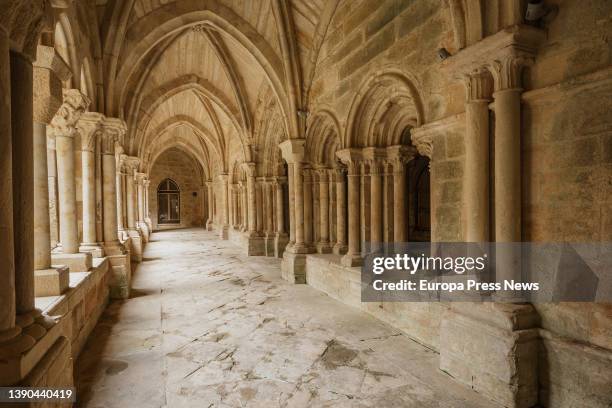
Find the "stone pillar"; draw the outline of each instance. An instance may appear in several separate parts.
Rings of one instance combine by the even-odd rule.
[[[329,238],[329,226],[330,222],[329,217],[329,169],[319,169],[319,186],[320,224],[320,238],[317,244],[317,251],[320,253],[331,253],[331,248]]]
[[[361,216],[360,195],[360,187],[361,176],[360,172],[362,155],[360,149],[344,149],[336,153],[339,159],[347,166],[348,172],[347,176],[348,180],[348,246],[346,254],[342,257],[342,264],[351,267],[362,265],[361,250],[361,241],[360,220]]]
[[[51,245],[54,249],[59,243],[59,213],[57,195],[57,170],[56,147],[55,138],[47,132],[47,149],[48,179],[49,201],[49,213],[51,237]]]
[[[33,118],[34,122],[33,134],[34,198],[34,248],[35,296],[56,296],[61,294],[68,288],[69,282],[68,268],[65,266],[51,267],[51,246],[47,150],[47,135],[46,128],[61,106],[63,98],[62,93],[62,79],[69,79],[69,69],[57,55],[52,47],[39,46],[37,52],[37,59],[34,65],[33,77],[35,85]]]
[[[132,259],[137,262],[141,262],[144,248],[144,240],[140,228],[141,224],[139,214],[139,199],[137,191],[140,187],[136,179],[136,175],[140,162],[140,158],[121,155],[120,166],[125,168],[125,198],[127,213],[127,233],[130,238],[132,250]]]
[[[149,242],[148,241],[150,234],[149,228],[145,220],[145,199],[146,183],[148,182],[146,173],[135,172],[135,177],[136,199],[136,211],[137,217],[136,226],[141,235],[143,243]],[[144,249],[144,243],[143,246]]]
[[[408,224],[406,220],[406,203],[408,199],[406,188],[406,162],[412,160],[416,155],[416,150],[414,147],[402,146],[392,146],[387,148],[387,155],[389,162],[392,166],[393,170],[393,218],[394,242],[405,242],[409,239],[407,235]]]
[[[98,244],[96,234],[96,206],[95,155],[97,138],[99,138],[102,121],[105,117],[98,113],[88,112],[83,114],[77,124],[77,128],[81,137],[82,177],[82,195],[83,217],[82,222],[83,228],[82,241],[79,252],[90,252],[93,257],[99,258],[103,256],[103,252],[102,247]]]
[[[129,297],[131,274],[129,254],[118,239],[117,216],[117,185],[115,147],[116,143],[123,139],[126,129],[125,122],[115,118],[106,118],[102,124],[103,130],[101,147],[102,157],[103,189],[103,204],[104,220],[103,224],[104,250],[111,264],[112,274],[110,289],[111,298],[125,298]]]
[[[123,197],[127,195],[127,185],[128,171],[126,163],[127,155],[123,154],[116,154],[116,174],[117,172],[116,180],[117,202],[117,216],[118,236],[121,242],[127,240],[127,216],[126,218],[127,208],[126,203]]]
[[[295,242],[295,207],[294,184],[294,179],[295,181],[293,165],[291,162],[287,167],[287,176],[288,184],[287,182],[289,205],[289,241],[286,248],[290,248],[294,246]]]
[[[495,239],[497,243],[496,256],[496,278],[498,282],[505,280],[520,279],[521,275],[520,248],[517,243],[521,241],[521,109],[521,72],[523,60],[511,56],[496,62],[491,67],[495,81],[494,103],[495,117],[495,142],[494,151],[497,152],[494,162],[495,216]],[[514,293],[499,292],[498,297],[510,300],[516,298]]]
[[[384,158],[384,150],[371,147],[363,149],[363,154],[364,158],[367,162],[367,166],[370,171],[370,206],[369,210],[370,228],[370,250],[373,252],[380,250],[383,240],[383,210],[382,161]]]
[[[288,237],[285,231],[284,214],[284,197],[283,184],[287,179],[283,177],[276,177],[274,183],[274,193],[276,216],[276,232],[275,243],[274,256],[280,258],[282,257],[286,246],[288,242]]]
[[[245,163],[247,176],[247,186],[248,204],[247,202],[248,210],[248,228],[249,236],[257,236],[256,215],[256,201],[255,168],[255,163]]]
[[[241,227],[241,231],[244,232],[248,230],[248,197],[246,183],[242,181],[240,182],[241,190],[241,208],[242,214]]]
[[[314,179],[313,171],[309,165],[304,165],[302,172],[303,174],[303,226],[304,242],[307,247],[307,252],[311,252],[315,249],[313,238],[314,240],[313,223],[313,177]]]
[[[364,256],[370,252],[371,234],[371,183],[369,162],[362,159],[360,162],[360,200],[359,198],[360,206],[360,229],[361,251],[362,256]]]
[[[336,225],[337,229],[336,238],[336,242],[333,248],[333,253],[337,255],[345,254],[347,250],[346,227],[346,216],[347,212],[346,205],[346,186],[344,173],[347,169],[337,169],[334,174],[336,186]]]
[[[262,183],[262,179],[257,177],[256,181],[255,190],[256,194],[255,198],[256,214],[256,229],[259,235],[263,236],[263,216]]]
[[[153,231],[152,224],[150,217],[149,202],[150,180],[146,179],[143,184],[144,198],[144,221],[148,228],[148,232],[147,241],[148,243],[148,238]],[[204,200],[202,197],[202,210],[203,212],[205,207],[204,204]],[[205,195],[202,187],[201,194],[203,198]]]
[[[36,338],[40,337],[40,326],[33,329],[22,329],[33,322],[33,315],[27,315],[16,317],[16,273],[23,271],[16,269],[15,257],[14,218],[13,185],[14,179],[18,175],[13,173],[13,160],[21,160],[20,156],[13,158],[13,131],[11,121],[22,116],[13,114],[11,85],[12,79],[11,65],[13,58],[9,53],[9,40],[8,35],[4,28],[0,25],[0,192],[0,233],[2,237],[0,241],[0,256],[2,260],[2,270],[0,274],[0,356],[18,356],[33,346]],[[6,386],[5,377],[11,378],[11,373],[0,372],[0,383]],[[32,85],[25,81],[26,88],[25,92],[29,91],[31,99]],[[32,113],[30,107],[30,115],[27,119],[31,124],[32,120]],[[32,286],[32,302],[34,296]],[[35,311],[33,309],[25,313]],[[5,368],[4,363],[0,367]]]
[[[489,228],[489,106],[491,91],[491,77],[488,72],[478,71],[466,78],[467,99],[466,106],[466,129],[465,146],[466,152],[464,178],[464,202],[465,214],[463,218],[465,223],[465,238],[467,242],[478,242],[482,243],[490,241]]]
[[[208,218],[206,222],[206,228],[208,231],[212,231],[213,227],[213,185],[212,181],[206,181],[207,197],[207,202]]]
[[[271,181],[266,178],[262,185],[262,189],[264,199],[262,202],[265,211],[265,215],[264,219],[265,223],[265,250],[266,256],[274,256],[274,246],[276,235],[273,226],[274,216],[274,201]]]
[[[222,239],[228,239],[229,218],[228,197],[228,174],[219,174],[219,182],[221,193],[220,201],[221,209],[221,218],[219,236]]]
[[[76,199],[75,160],[75,150],[74,139],[77,134],[76,126],[78,121],[89,105],[89,99],[79,91],[74,89],[64,90],[63,104],[49,126],[49,131],[55,139],[57,156],[60,237],[61,251],[53,255],[53,263],[67,265],[72,272],[88,271],[91,267],[91,253],[79,253],[79,246]]]
[[[10,81],[11,85],[10,104],[12,143],[12,188],[13,228],[14,258],[8,258],[10,267],[10,260],[14,259],[14,274],[15,301],[17,317],[15,321],[17,326],[21,327],[24,333],[36,340],[40,339],[46,332],[47,323],[42,320],[41,311],[35,308],[34,265],[34,215],[33,116],[33,68],[32,63],[25,55],[10,51]]]

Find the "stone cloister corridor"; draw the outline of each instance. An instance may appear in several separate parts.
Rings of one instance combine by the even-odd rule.
[[[0,0],[0,408],[86,407],[90,408],[271,407],[608,408],[612,408],[612,13],[612,0]]]
[[[242,406],[265,407],[339,406],[388,407],[493,407],[497,405],[455,383],[437,369],[435,352],[420,345],[390,326],[358,310],[337,301],[306,285],[291,285],[281,279],[280,261],[268,258],[247,258],[236,244],[218,240],[214,234],[200,229],[157,231],[152,236],[133,281],[132,298],[111,304],[102,316],[75,366],[75,380],[82,397],[78,407],[235,407]]]

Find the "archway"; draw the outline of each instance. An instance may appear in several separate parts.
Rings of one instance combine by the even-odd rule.
[[[166,177],[158,186],[157,192],[158,204],[158,224],[180,224],[181,221],[180,216],[180,189],[176,182]]]

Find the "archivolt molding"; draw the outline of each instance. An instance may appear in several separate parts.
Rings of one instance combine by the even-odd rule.
[[[393,68],[375,73],[364,82],[353,100],[349,112],[343,148],[360,147],[382,147],[400,144],[403,131],[406,127],[417,127],[425,123],[425,116],[423,106],[415,80],[405,73],[397,69]]]
[[[323,165],[329,167],[335,167],[337,164],[335,153],[341,147],[342,143],[341,128],[336,117],[329,107],[322,107],[309,117],[306,138],[306,151],[311,162],[316,165]]]
[[[205,164],[202,159],[202,152],[199,151],[187,141],[182,139],[174,139],[171,144],[161,143],[156,143],[147,153],[146,158],[146,162],[142,168],[144,173],[151,174],[153,168],[159,157],[169,150],[175,148],[180,150],[192,159],[197,165],[198,171],[200,172],[199,176],[202,181],[207,180],[211,173],[209,168]]]

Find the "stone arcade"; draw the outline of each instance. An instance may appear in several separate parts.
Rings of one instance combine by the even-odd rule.
[[[612,1],[544,0],[543,18],[526,22],[526,0],[0,0],[0,386],[79,386],[80,406],[179,406],[181,395],[221,406],[318,405],[431,406],[461,400],[464,407],[609,407],[612,403],[612,305],[600,303],[527,304],[507,297],[503,303],[361,303],[360,268],[365,256],[393,242],[612,242],[612,51]],[[132,342],[146,344],[165,364],[139,373],[122,366]],[[511,279],[518,266],[500,255],[496,269],[501,278]],[[368,352],[383,360],[392,355],[416,375],[368,359]],[[137,328],[159,309],[154,333],[143,337]],[[115,375],[134,392],[108,394]],[[183,362],[181,341],[201,348]],[[231,326],[231,315],[254,330],[248,334]],[[232,345],[204,364],[217,345]],[[132,397],[155,398],[157,391],[165,394],[149,405]],[[235,303],[213,296],[207,285]],[[368,346],[370,351],[349,349],[348,344]],[[259,345],[247,353],[244,341]]]

